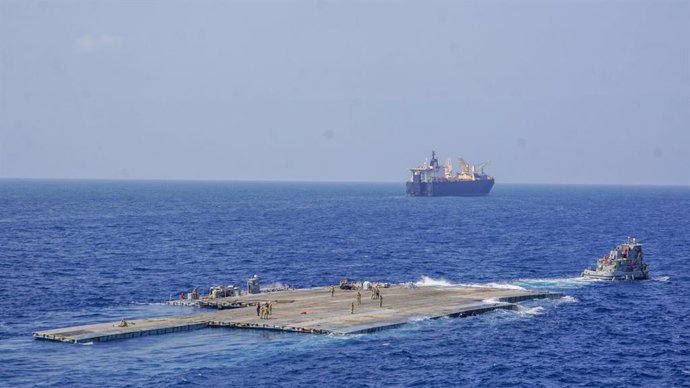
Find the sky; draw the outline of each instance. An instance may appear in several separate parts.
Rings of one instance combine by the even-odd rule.
[[[0,0],[0,178],[159,179],[400,182],[435,149],[442,159],[462,157],[473,164],[491,160],[486,170],[498,183],[690,185],[690,1],[537,0],[313,1],[302,0],[200,1],[181,0],[65,1]]]

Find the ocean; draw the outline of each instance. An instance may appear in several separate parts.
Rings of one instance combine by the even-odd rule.
[[[19,386],[435,386],[690,386],[690,187],[561,186],[496,184],[489,197],[407,198],[404,184],[116,181],[0,180],[0,386]],[[329,336],[233,329],[209,329],[93,344],[70,344],[33,340],[32,331],[81,324],[190,313],[194,309],[167,305],[163,302],[195,287],[205,290],[216,284],[244,284],[252,274],[259,274],[263,285],[287,285],[300,288],[335,284],[342,278],[398,283],[491,285],[562,292],[564,298],[523,302],[519,311],[497,311],[469,318],[414,321],[401,327],[365,335]],[[629,236],[642,240],[651,278],[645,281],[586,281],[577,275]]]

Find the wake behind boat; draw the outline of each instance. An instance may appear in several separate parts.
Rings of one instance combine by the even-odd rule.
[[[648,279],[648,270],[647,265],[643,260],[642,244],[634,238],[629,238],[624,244],[619,245],[612,249],[608,255],[598,259],[596,268],[591,268],[585,269],[580,276],[594,279],[611,280],[637,280]]]

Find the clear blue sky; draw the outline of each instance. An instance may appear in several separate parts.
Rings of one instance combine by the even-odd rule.
[[[499,183],[690,184],[690,1],[637,1],[491,1],[306,1],[290,0],[268,1],[52,1],[0,0],[0,178],[90,178],[367,181],[406,181],[407,169],[423,161],[434,148],[444,158],[461,156],[472,162],[493,161],[487,170]]]

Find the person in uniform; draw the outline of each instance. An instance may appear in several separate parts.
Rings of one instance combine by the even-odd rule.
[[[383,299],[381,295],[379,295],[380,306],[378,307],[382,307],[382,303]]]
[[[361,292],[358,291],[357,294],[357,299],[358,305],[361,305],[361,296],[362,298]]]
[[[331,296],[333,297],[334,295],[335,287],[333,286],[332,285],[330,290],[331,292]]]
[[[352,302],[351,307],[351,314],[354,314],[354,302]]]

